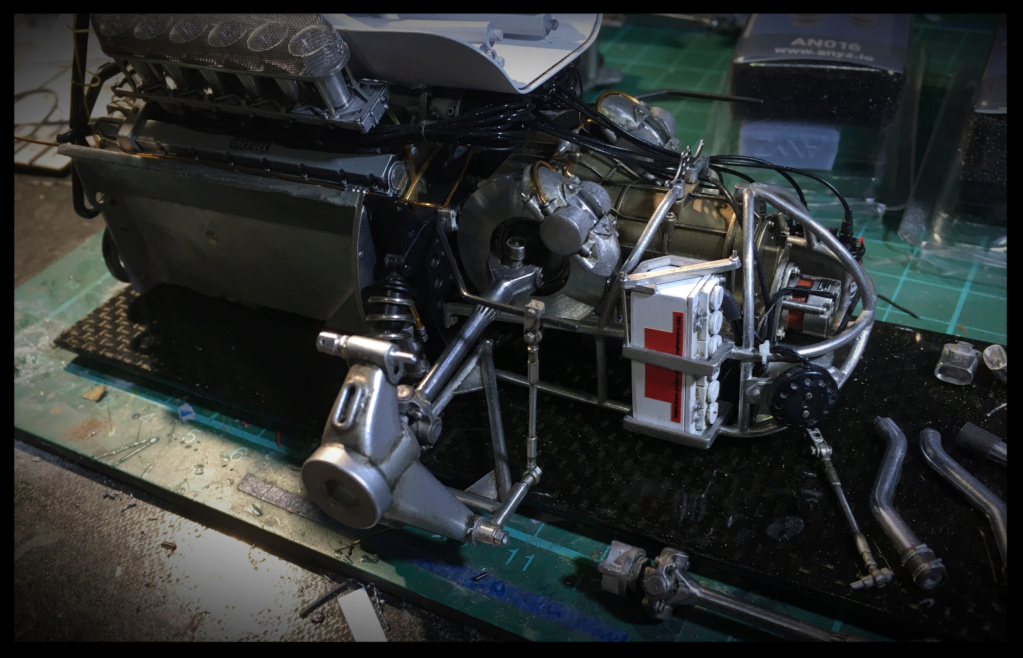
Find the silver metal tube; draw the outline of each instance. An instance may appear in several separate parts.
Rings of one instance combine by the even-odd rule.
[[[900,476],[902,467],[907,451],[907,438],[891,419],[883,418],[876,418],[874,424],[876,433],[887,440],[887,448],[871,496],[871,509],[900,553],[920,544],[919,540],[894,508],[893,502],[895,489]]]
[[[481,376],[486,396],[491,433],[495,467],[495,474],[498,498],[503,501],[508,499],[512,481],[500,409],[496,378],[494,371],[491,341],[485,340],[482,345],[479,360]]]
[[[529,345],[527,366],[528,378],[528,425],[526,441],[526,451],[527,471],[536,467],[538,437],[536,431],[537,397],[537,386],[539,382],[539,376],[538,345]]]
[[[604,403],[607,399],[607,372],[606,339],[599,335],[595,340],[595,371],[597,386],[597,399],[598,403]],[[625,310],[626,316],[629,311]]]
[[[805,623],[796,619],[744,601],[730,595],[703,587],[697,584],[698,605],[702,606],[736,619],[752,626],[776,633],[788,639],[812,641],[847,641],[862,638],[824,630]]]
[[[339,67],[331,74],[314,81],[322,99],[332,114],[351,105],[352,93],[345,80],[342,73],[343,67]]]
[[[470,492],[448,487],[449,492],[458,500],[465,505],[471,508],[486,511],[492,513],[496,512],[501,506],[499,502]]]
[[[599,318],[598,327],[603,328],[609,323],[613,310],[617,305],[622,283],[620,274],[630,274],[639,263],[650,244],[658,232],[663,221],[669,210],[679,198],[685,198],[685,181],[679,181],[670,187],[655,210],[625,262],[612,277],[612,286],[608,294],[605,298],[604,305]],[[623,309],[623,313],[628,313],[627,309]]]
[[[849,377],[862,356],[872,329],[872,324],[868,326],[856,336],[852,347],[843,364],[838,370],[840,376],[836,377],[836,382],[840,388]]]
[[[783,300],[780,305],[781,309],[785,309],[802,311],[814,315],[825,315],[830,312],[828,308],[820,306],[816,306],[806,303],[787,300]]]
[[[477,364],[483,348],[481,344],[470,358],[465,361],[459,370],[448,382],[433,404],[433,412],[439,415],[450,402],[453,398],[456,390],[468,376]]]
[[[754,325],[754,243],[755,201],[757,193],[750,185],[742,189],[743,211],[742,221],[743,239],[743,349],[753,351],[755,330]],[[744,361],[740,367],[740,379],[737,420],[739,431],[744,432],[750,428],[750,411],[743,384],[752,377],[753,363]]]
[[[816,235],[812,232],[807,232],[805,236],[806,242],[807,247],[811,250],[816,250],[819,244],[819,240]]]
[[[529,485],[520,481],[512,487],[511,493],[508,499],[492,517],[490,523],[495,526],[502,527],[507,519],[517,508],[524,498],[529,489]]]
[[[545,329],[556,329],[576,333],[622,339],[626,338],[624,324],[613,324],[603,328],[598,328],[594,322],[588,320],[572,321],[550,316],[544,316],[542,323]],[[498,305],[485,299],[470,295],[465,298],[481,302],[480,305],[490,305],[497,310],[495,321],[523,324],[522,314],[515,314],[502,310],[506,305]],[[476,305],[456,303],[445,304],[446,312],[451,315],[469,315]]]
[[[473,348],[483,332],[496,317],[496,310],[479,305],[467,319],[452,342],[447,346],[433,367],[420,382],[416,389],[421,398],[432,403],[447,381],[458,369],[469,350]],[[533,292],[542,282],[542,270],[534,266],[524,266],[510,272],[504,271],[502,275],[493,279],[483,297],[503,303]],[[458,266],[452,258],[453,267]]]
[[[920,447],[927,463],[966,496],[974,506],[987,516],[994,532],[995,540],[1003,562],[1003,575],[1007,565],[1007,505],[957,462],[946,453],[941,444],[941,434],[934,429],[926,428],[919,435]]]
[[[540,381],[537,385],[538,390],[552,395],[614,411],[625,414],[631,413],[631,407],[626,404],[614,401],[599,402],[596,396]],[[517,374],[497,369],[496,374],[499,380],[508,382],[527,387],[529,386],[527,378]]]
[[[743,232],[743,347],[750,350],[754,347],[755,328],[754,269],[754,241],[755,203],[756,191],[750,186],[742,190],[743,206],[742,228]]]
[[[871,495],[871,510],[898,551],[901,564],[909,571],[915,583],[924,590],[931,590],[943,584],[947,578],[945,567],[926,544],[921,543],[898,513],[893,504],[894,492],[907,450],[907,441],[905,435],[891,419],[878,417],[874,421],[875,432],[887,441],[887,449]]]
[[[467,353],[475,344],[482,333],[495,317],[495,311],[479,306],[468,318],[460,331],[453,341],[447,346],[438,360],[417,387],[417,390],[425,400],[432,402],[444,385],[460,366]]]
[[[685,184],[682,180],[671,186],[655,210],[626,261],[619,271],[629,275],[636,267],[658,231],[663,220],[674,203],[685,194]]]
[[[987,456],[990,460],[1005,466],[1007,465],[1007,446],[1005,442],[999,442],[993,446]]]
[[[815,221],[787,191],[776,186],[753,183],[744,188],[744,204],[746,200],[746,190],[755,189],[756,193],[778,209],[791,215],[804,226],[808,233],[813,234],[826,245],[851,275],[859,287],[863,308],[856,320],[849,325],[843,333],[814,345],[798,348],[798,353],[807,358],[814,358],[832,351],[852,341],[857,334],[873,323],[877,296],[872,282],[846,248],[824,227]]]
[[[781,430],[782,426],[772,419],[771,421],[759,427],[755,430],[746,429],[741,431],[738,427],[738,422],[735,426],[727,425],[721,426],[720,434],[726,436],[741,436],[745,438],[756,438],[766,436]]]

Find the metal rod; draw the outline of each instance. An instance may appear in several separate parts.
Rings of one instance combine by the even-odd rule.
[[[479,495],[470,492],[448,487],[448,491],[458,500],[467,506],[472,508],[494,513],[501,507],[501,503]]]
[[[604,404],[607,400],[607,371],[606,341],[603,337],[599,336],[595,338],[595,374],[597,382],[597,400],[598,404]]]
[[[508,499],[492,517],[490,523],[501,528],[507,519],[517,508],[524,498],[528,491],[529,487],[526,483],[521,481],[515,484]]]
[[[851,509],[842,487],[836,471],[830,459],[825,459],[824,462],[825,469],[829,482],[836,493],[841,508],[851,529],[853,530],[854,534],[860,534],[860,530]]]
[[[521,481],[515,484],[509,497],[491,518],[490,524],[499,528],[503,527],[504,523],[511,514],[515,512],[518,507],[524,499],[530,487],[539,482],[541,472],[539,468],[534,467],[525,473]]]
[[[115,449],[106,453],[97,456],[96,459],[102,459],[135,447],[146,445],[152,442],[152,438],[131,443]],[[141,424],[137,435],[140,434]]]
[[[526,304],[526,312],[523,327],[523,339],[527,346],[528,414],[528,425],[526,439],[526,472],[533,472],[537,465],[538,441],[536,426],[537,404],[537,385],[539,381],[539,347],[543,334],[540,322],[544,314],[545,307],[543,303],[538,300],[532,300]]]
[[[508,499],[512,482],[500,408],[496,379],[494,371],[491,340],[486,340],[482,342],[479,360],[481,375],[487,402],[494,458],[498,498],[503,501]]]
[[[625,338],[625,324],[616,323],[603,328],[598,328],[595,322],[588,320],[575,321],[551,316],[544,316],[542,320],[545,329],[551,328],[578,334],[594,335],[621,339]],[[469,315],[475,307],[474,305],[455,302],[445,304],[445,315]],[[523,315],[520,308],[518,315],[498,309],[495,321],[523,324]],[[491,303],[485,304],[478,304],[485,306]]]
[[[841,508],[854,537],[854,541],[867,570],[867,574],[849,585],[854,589],[861,589],[865,587],[884,587],[894,576],[889,568],[879,568],[865,536],[861,531],[856,521],[843,489],[837,472],[831,460],[832,449],[824,440],[819,430],[815,428],[807,428],[807,433],[814,444],[814,451],[823,465],[827,479],[837,496]]]
[[[456,390],[457,390],[476,366],[480,357],[480,353],[483,348],[482,345],[477,348],[472,357],[466,360],[459,371],[451,378],[443,390],[438,396],[433,405],[433,413],[440,414],[453,398]]]
[[[779,310],[787,309],[801,311],[820,316],[828,314],[830,312],[828,308],[819,306],[815,306],[807,303],[799,302],[788,300],[783,300],[779,306]]]
[[[994,532],[995,540],[1003,561],[1002,572],[1006,574],[1007,560],[1007,505],[957,462],[946,453],[941,444],[941,434],[932,428],[926,428],[918,435],[921,449],[927,463],[965,495],[975,507],[987,516]]]
[[[625,262],[611,278],[613,287],[605,298],[598,325],[602,328],[608,324],[618,301],[619,293],[622,283],[619,273],[630,274],[639,263],[645,252],[658,232],[663,221],[669,210],[679,198],[685,198],[685,182],[680,180],[669,188],[651,217]]]
[[[788,616],[751,604],[727,594],[706,588],[697,584],[698,605],[735,618],[754,627],[774,632],[789,639],[816,641],[846,641],[857,638],[845,634],[827,631],[810,625]]]
[[[754,232],[756,191],[748,185],[742,191],[743,213],[742,217],[743,245],[743,349],[753,352],[755,333],[754,302]],[[746,432],[750,425],[750,411],[743,382],[749,381],[752,377],[753,363],[744,361],[740,367],[740,379],[737,415],[737,424],[740,432]]]
[[[539,376],[538,345],[528,345],[528,355],[527,369],[528,375],[528,424],[526,442],[527,471],[533,469],[537,462],[537,446],[538,440],[536,428],[537,400],[537,387],[539,383]]]
[[[466,354],[474,345],[484,330],[495,317],[494,310],[480,306],[470,315],[453,341],[447,346],[438,360],[417,387],[417,390],[425,400],[432,402],[447,381],[460,366]]]
[[[116,466],[123,463],[141,451],[149,447],[159,441],[159,437],[153,437],[143,445],[137,448],[113,464]]]
[[[623,403],[609,400],[602,403],[598,401],[597,396],[540,381],[537,385],[537,390],[574,401],[583,403],[625,414],[631,413],[631,407]],[[526,387],[529,385],[527,378],[517,374],[497,369],[496,374],[498,379]]]
[[[737,255],[733,254],[731,258],[721,259],[688,265],[659,269],[647,272],[626,275],[622,275],[624,289],[632,289],[638,286],[649,286],[654,284],[669,283],[710,274],[715,274],[728,272],[741,268],[741,262]]]
[[[817,251],[820,241],[816,234],[812,232],[806,232],[805,236],[806,244],[807,248],[811,251]]]
[[[625,274],[631,274],[640,261],[655,236],[668,212],[679,198],[684,198],[685,192],[685,181],[679,180],[668,189],[640,236],[625,262],[619,270]]]

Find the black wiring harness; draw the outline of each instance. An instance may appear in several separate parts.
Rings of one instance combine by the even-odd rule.
[[[463,112],[456,117],[402,124],[380,124],[366,134],[345,133],[337,135],[333,146],[361,150],[389,149],[419,142],[448,143],[495,151],[512,151],[520,148],[532,137],[539,133],[573,144],[583,149],[617,159],[666,181],[674,180],[679,171],[696,161],[692,155],[660,147],[633,136],[577,97],[578,86],[571,78],[579,75],[576,70],[569,68],[530,94],[510,97]],[[555,119],[567,112],[579,117],[580,128],[567,127]],[[615,135],[616,143],[611,143],[603,137],[589,134],[588,129],[593,124]]]

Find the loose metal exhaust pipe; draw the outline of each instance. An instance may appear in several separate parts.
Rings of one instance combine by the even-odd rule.
[[[940,432],[926,427],[920,434],[919,439],[921,449],[927,463],[969,498],[973,505],[987,516],[994,532],[995,540],[1003,561],[1002,572],[1006,575],[1007,561],[1007,505],[942,449]]]
[[[900,562],[910,573],[915,583],[924,590],[933,590],[947,581],[947,570],[929,547],[918,539],[898,513],[893,504],[894,491],[900,475],[902,466],[907,450],[907,438],[892,419],[877,417],[874,422],[875,432],[889,443],[871,495],[871,510],[898,551]]]

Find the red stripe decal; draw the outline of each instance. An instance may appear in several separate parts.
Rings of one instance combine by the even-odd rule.
[[[672,422],[681,423],[681,411],[682,373],[646,363],[645,370],[645,397],[672,404],[671,417]],[[684,312],[674,312],[672,319],[672,331],[664,331],[648,328],[644,329],[645,348],[671,354],[682,355],[684,346]]]

